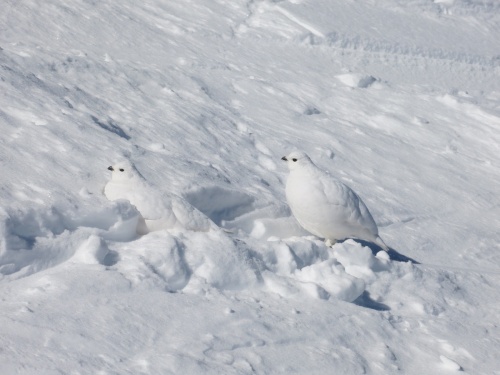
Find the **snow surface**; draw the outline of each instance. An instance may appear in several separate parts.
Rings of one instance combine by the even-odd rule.
[[[500,145],[500,2],[483,0],[347,0],[236,0],[146,1],[6,0],[0,8],[0,374],[444,374],[500,374]],[[348,240],[329,248],[319,239],[303,231],[290,214],[283,192],[288,168],[279,158],[298,148],[355,190],[370,209],[391,252],[378,254],[371,244]],[[157,193],[182,197],[217,225],[205,233],[179,228],[136,235],[140,212],[126,200],[108,201],[102,191],[110,176],[107,167],[122,158],[131,161]]]

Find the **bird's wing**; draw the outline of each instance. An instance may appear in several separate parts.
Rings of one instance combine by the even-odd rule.
[[[359,196],[349,187],[333,177],[329,175],[327,175],[321,178],[323,189],[325,193],[325,200],[330,204],[344,207],[343,211],[346,215],[345,220],[353,224],[359,223],[372,229],[374,221],[366,206]]]
[[[342,206],[346,206],[349,202],[357,197],[351,189],[333,177],[329,175],[323,175],[318,178],[318,182],[320,189],[324,196],[324,200],[329,204],[337,205]]]
[[[172,215],[169,200],[165,201],[162,196],[144,181],[138,178],[123,182],[110,181],[105,187],[105,193],[107,198],[111,200],[123,199],[128,201],[138,209],[142,216],[146,219],[154,220],[167,217]]]
[[[367,207],[360,197],[350,188],[346,185],[342,184],[340,188],[342,199],[342,205],[346,214],[346,222],[353,228],[362,228],[362,232],[376,236],[379,233],[375,222]],[[356,235],[361,236],[361,232]]]

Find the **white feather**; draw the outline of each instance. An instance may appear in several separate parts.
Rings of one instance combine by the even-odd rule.
[[[301,226],[312,234],[333,242],[347,238],[355,238],[376,243],[386,251],[390,250],[379,236],[377,226],[367,207],[358,195],[349,187],[325,171],[318,168],[305,153],[295,151],[282,159],[287,161],[290,172],[286,185],[286,197],[293,214]]]
[[[110,181],[105,185],[104,192],[105,196],[110,200],[115,200],[122,199],[127,200],[138,209],[142,216],[137,230],[140,235],[149,232],[164,229],[171,229],[175,228],[192,230],[197,231],[208,231],[214,224],[208,218],[182,198],[174,195],[167,196],[152,188],[130,162],[123,161],[108,168],[112,171]]]

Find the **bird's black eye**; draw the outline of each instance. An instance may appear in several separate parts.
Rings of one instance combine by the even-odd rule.
[[[122,168],[118,169],[122,172],[124,172],[124,169]]]
[[[295,158],[293,158],[292,161],[295,162],[298,160]]]

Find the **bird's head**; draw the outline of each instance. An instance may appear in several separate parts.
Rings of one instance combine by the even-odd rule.
[[[133,179],[137,176],[137,172],[135,168],[130,162],[126,161],[122,161],[106,168],[112,172],[111,180],[115,182],[124,182],[129,181]]]
[[[282,157],[282,160],[286,161],[289,169],[291,171],[297,169],[303,168],[311,165],[312,163],[311,159],[309,157],[306,153],[298,151],[294,151],[288,155]]]

